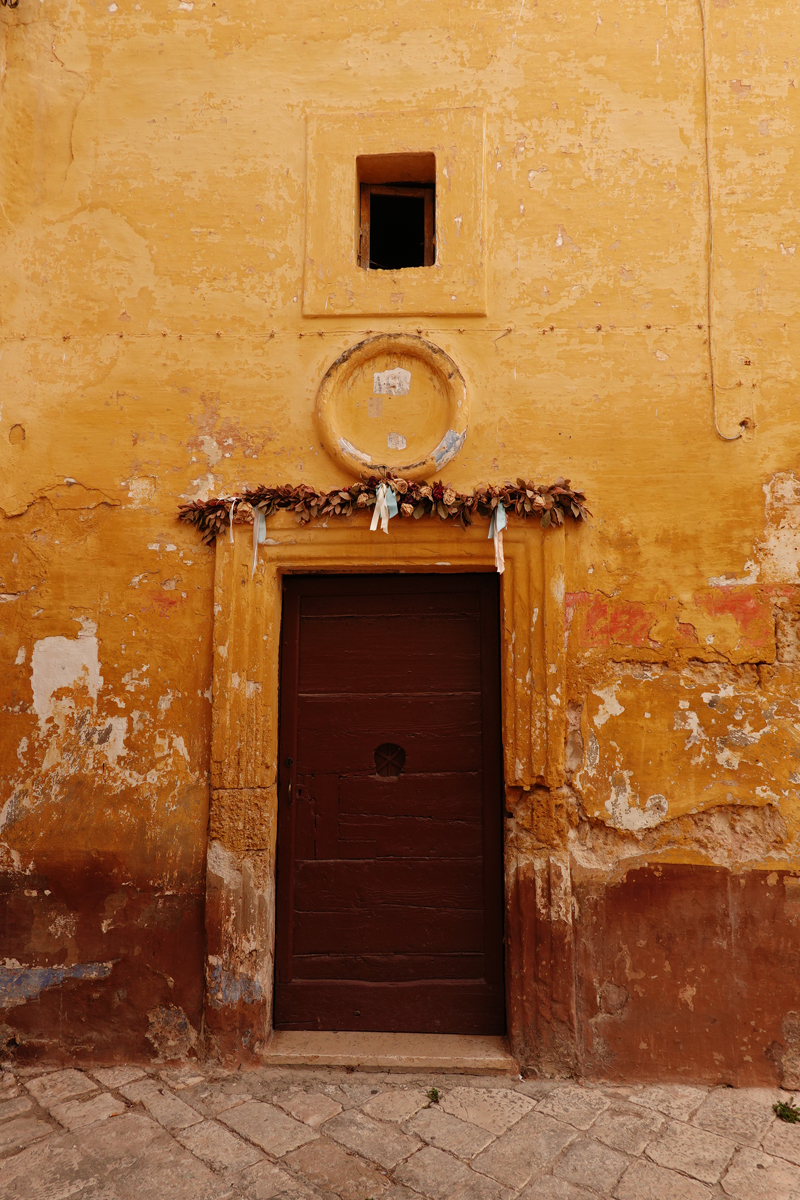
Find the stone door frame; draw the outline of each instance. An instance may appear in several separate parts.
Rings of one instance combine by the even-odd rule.
[[[298,524],[289,513],[270,517],[252,577],[252,528],[235,525],[231,542],[226,534],[217,538],[214,595],[211,784],[206,891],[207,950],[205,1024],[217,1052],[225,1057],[257,1056],[271,1037],[274,964],[279,655],[283,574],[297,572],[448,572],[494,570],[493,546],[483,520],[466,530],[438,519],[391,521],[389,536],[369,530],[368,515]],[[501,681],[504,779],[507,815],[504,839],[506,928],[506,990],[509,1041],[520,1061],[568,1068],[574,1054],[574,998],[570,872],[554,816],[557,790],[563,783],[566,725],[564,527],[546,530],[512,518],[505,534],[505,572],[501,579]]]

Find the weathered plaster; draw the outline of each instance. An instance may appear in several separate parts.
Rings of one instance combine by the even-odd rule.
[[[334,487],[350,478],[322,449],[313,407],[327,367],[370,335],[399,332],[431,342],[458,364],[470,394],[469,434],[444,471],[462,491],[481,481],[568,476],[589,494],[593,525],[541,543],[534,528],[507,567],[503,673],[506,727],[509,1013],[524,1060],[548,1070],[631,1071],[651,1003],[605,962],[608,945],[641,896],[648,940],[678,938],[694,897],[710,932],[691,949],[701,957],[744,916],[731,899],[743,871],[754,910],[781,931],[774,946],[751,940],[692,1001],[721,1027],[746,1010],[763,963],[779,976],[759,1049],[717,1039],[706,1055],[707,1027],[682,1025],[683,1056],[707,1076],[750,1054],[752,1082],[789,1078],[799,1028],[789,986],[793,883],[800,871],[798,421],[796,398],[800,297],[797,181],[800,13],[786,2],[705,4],[705,60],[699,0],[619,0],[556,11],[532,3],[359,7],[347,3],[175,8],[22,0],[2,21],[0,427],[1,870],[0,957],[51,983],[0,1015],[17,1055],[161,1056],[252,1048],[268,1033],[273,762],[267,737],[276,684],[277,561],[365,569],[355,522],[312,531],[272,521],[251,587],[246,546],[233,591],[214,575],[215,554],[174,521],[176,502],[275,481]],[[426,289],[426,277],[365,280],[314,199],[315,189],[352,199],[353,130],[397,131],[410,113],[439,113],[441,236],[459,290]],[[491,564],[484,532],[415,530],[414,570]],[[690,954],[670,957],[676,1014],[693,983]],[[303,304],[329,277],[337,280],[336,316]],[[742,439],[724,443],[713,428],[708,314],[712,316],[718,428]],[[209,1041],[200,1033],[205,952],[215,1026]],[[228,870],[204,876],[209,835],[231,856]],[[315,130],[329,140],[329,163],[313,161]],[[112,964],[108,976],[81,978],[80,964]],[[227,1027],[215,999],[228,997],[239,1014]],[[396,565],[394,531],[379,567]],[[468,124],[470,159],[452,131]],[[732,973],[752,991],[733,997]],[[647,1070],[669,1070],[654,1050]]]

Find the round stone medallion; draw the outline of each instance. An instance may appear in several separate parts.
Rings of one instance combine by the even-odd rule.
[[[329,454],[350,472],[367,479],[385,469],[409,479],[421,479],[439,471],[457,454],[466,439],[468,414],[465,382],[455,362],[438,347],[422,338],[404,334],[382,334],[367,339],[350,348],[332,364],[322,381],[317,396],[317,414],[322,441]]]

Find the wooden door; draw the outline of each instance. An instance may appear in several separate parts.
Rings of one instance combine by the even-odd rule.
[[[499,693],[499,592],[497,575],[296,576],[285,579],[282,632],[275,1017],[275,1028],[496,1034],[505,1032],[502,884],[502,798]]]

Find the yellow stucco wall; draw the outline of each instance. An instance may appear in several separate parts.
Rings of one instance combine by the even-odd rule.
[[[213,552],[175,518],[178,503],[266,483],[303,482],[326,488],[349,479],[323,450],[314,417],[316,390],[331,362],[369,332],[419,332],[457,362],[469,389],[470,421],[466,445],[443,474],[460,489],[525,476],[545,483],[564,475],[588,494],[592,527],[568,529],[566,565],[572,840],[575,862],[609,877],[638,858],[764,868],[800,866],[799,599],[800,541],[797,396],[799,257],[800,10],[785,1],[707,0],[705,41],[699,0],[605,0],[552,7],[544,1],[386,3],[22,0],[2,12],[0,476],[3,793],[0,797],[0,861],[12,876],[46,877],[48,870],[103,871],[110,882],[99,902],[113,927],[115,895],[129,884],[201,903],[208,802]],[[480,110],[484,143],[477,205],[462,310],[453,314],[416,282],[413,303],[308,316],[303,273],[319,267],[321,186],[349,156],[348,139],[373,119],[400,138],[413,113]],[[85,959],[70,910],[51,914],[45,905],[13,954],[73,965]],[[709,351],[709,179],[713,220],[712,319],[717,418],[726,442],[714,430]],[[320,128],[338,165],[308,159]],[[314,264],[306,262],[307,231],[316,230]],[[723,814],[714,828],[697,823],[708,809]],[[437,145],[459,148],[448,126]]]

